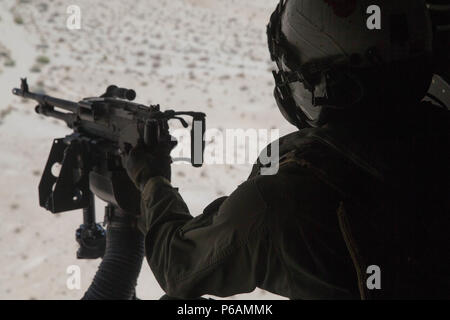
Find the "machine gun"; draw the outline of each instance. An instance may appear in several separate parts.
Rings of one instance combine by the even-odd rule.
[[[95,196],[108,203],[105,212],[106,220],[119,211],[134,214],[139,214],[140,193],[128,177],[122,165],[120,156],[121,150],[127,150],[141,143],[151,147],[159,143],[163,132],[168,131],[168,120],[176,119],[187,129],[188,124],[182,116],[189,116],[193,118],[191,133],[191,162],[194,167],[201,167],[203,162],[205,123],[205,114],[197,112],[179,112],[171,110],[161,111],[159,105],[146,106],[132,102],[136,97],[135,91],[110,85],[103,96],[83,99],[79,102],[68,101],[29,91],[27,80],[22,78],[20,89],[16,88],[12,91],[14,95],[37,101],[38,105],[35,110],[38,114],[64,121],[73,130],[72,134],[63,138],[55,139],[39,185],[39,205],[55,214],[78,209],[83,209],[83,223],[75,234],[80,247],[76,255],[80,259],[95,259],[103,256],[105,249],[105,229],[95,221]]]

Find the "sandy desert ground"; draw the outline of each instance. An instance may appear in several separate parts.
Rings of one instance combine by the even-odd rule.
[[[79,299],[88,287],[100,261],[77,261],[75,254],[78,247],[73,236],[82,219],[80,211],[53,215],[39,207],[37,188],[53,139],[71,133],[64,124],[36,115],[33,110],[34,104],[12,95],[11,89],[19,85],[19,78],[27,75],[31,89],[67,99],[78,100],[84,97],[102,94],[109,84],[132,88],[138,92],[138,101],[146,104],[159,103],[162,107],[202,111],[208,114],[208,127],[223,130],[227,128],[279,128],[282,135],[293,130],[281,117],[272,98],[273,83],[270,71],[272,67],[266,47],[265,26],[277,0],[137,0],[130,2],[121,1],[55,0],[49,1],[27,0],[0,0],[0,251],[1,255],[0,278],[0,299]],[[179,187],[193,214],[199,214],[206,205],[217,197],[228,194],[248,176],[251,164],[241,165],[210,165],[198,170],[185,165],[174,165],[174,185]],[[137,288],[139,298],[157,300],[163,293],[145,264]],[[66,268],[71,265],[80,265],[82,272],[82,290],[68,290]],[[70,30],[65,26],[68,16],[66,9],[70,4],[81,7],[81,30]],[[251,298],[264,299],[279,298],[269,293],[258,290],[251,294],[231,297],[235,299]],[[102,220],[103,204],[97,202],[98,217]]]

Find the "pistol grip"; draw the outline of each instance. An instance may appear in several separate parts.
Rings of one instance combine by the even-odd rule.
[[[157,145],[160,139],[160,129],[159,122],[156,120],[149,120],[145,123],[144,132],[144,141],[145,145],[149,147]]]

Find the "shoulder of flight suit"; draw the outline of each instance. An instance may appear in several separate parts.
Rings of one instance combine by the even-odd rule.
[[[343,271],[347,274],[345,248],[341,250],[342,241],[335,219],[335,194],[308,169],[292,164],[281,166],[277,174],[269,176],[254,176],[243,183],[228,197],[220,198],[207,207],[200,216],[192,217],[177,190],[163,179],[154,179],[147,184],[143,196],[143,209],[145,221],[147,259],[160,285],[170,295],[183,298],[193,298],[206,294],[225,296],[252,291],[257,287],[291,298],[323,298],[349,296],[345,289],[348,284],[337,280]]]

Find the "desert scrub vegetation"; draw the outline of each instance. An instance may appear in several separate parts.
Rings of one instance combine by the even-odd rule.
[[[15,15],[14,18],[14,22],[17,24],[22,25],[24,23],[23,18],[19,15]]]
[[[16,64],[14,60],[9,57],[5,60],[4,65],[6,67],[14,67]]]
[[[37,73],[39,73],[41,70],[40,66],[36,64],[34,65],[30,68],[30,72]]]
[[[14,60],[12,59],[10,51],[0,43],[0,61],[3,61],[3,65],[6,67],[14,67],[16,64]]]
[[[51,61],[50,60],[47,56],[39,56],[36,58],[36,62],[40,64],[47,64]]]

